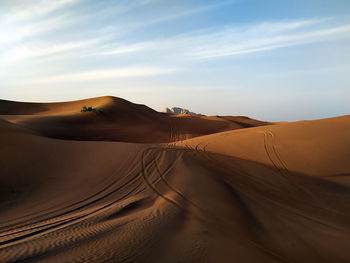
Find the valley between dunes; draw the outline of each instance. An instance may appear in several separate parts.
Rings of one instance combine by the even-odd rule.
[[[0,262],[249,262],[350,262],[350,115],[333,118],[309,121],[270,123],[243,117],[224,116],[176,115],[157,112],[147,107],[113,97],[100,97],[79,101],[56,103],[25,103],[0,100]],[[104,114],[99,116],[93,112],[79,112],[83,105],[103,108]]]

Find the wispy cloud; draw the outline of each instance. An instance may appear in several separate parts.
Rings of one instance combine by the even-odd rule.
[[[188,53],[189,56],[199,58],[211,58],[238,55],[265,51],[279,48],[288,47],[324,41],[346,36],[350,36],[350,24],[344,25],[321,29],[314,29],[293,33],[282,32],[278,34],[265,35],[263,31],[257,32],[256,36],[251,37],[248,32],[241,32],[242,38],[240,41],[224,41],[219,44],[214,43],[208,39],[204,44],[200,46],[197,50],[193,49]],[[210,38],[215,36],[211,35],[206,37]],[[219,35],[216,36],[220,39]]]
[[[101,39],[93,39],[81,41],[71,42],[55,43],[51,45],[46,44],[32,45],[23,45],[17,46],[11,50],[12,54],[12,59],[15,61],[26,59],[41,57],[46,57],[62,53],[64,53],[79,49],[96,44]]]
[[[128,68],[122,68],[106,69],[87,71],[50,76],[41,78],[33,79],[29,82],[32,84],[42,84],[57,83],[78,82],[82,82],[98,80],[118,79],[123,78],[146,77],[167,74],[175,72],[175,69],[169,69],[153,67],[132,67]]]
[[[13,43],[24,41],[33,37],[54,31],[70,24],[74,21],[74,18],[68,16],[63,12],[61,12],[63,8],[71,6],[80,2],[82,0],[41,0],[39,1],[31,1],[15,2],[12,9],[6,10],[6,12],[0,12],[2,19],[0,19],[0,45],[10,45]],[[57,13],[52,15],[56,11],[61,11]]]
[[[129,43],[95,53],[93,55],[117,55],[134,53],[139,52],[156,54],[161,57],[164,56],[176,57],[178,59],[204,59],[232,56],[259,52],[281,48],[331,40],[341,37],[350,36],[350,24],[330,26],[327,23],[330,19],[312,19],[307,20],[272,22],[265,22],[253,25],[229,26],[222,28],[211,28],[161,39],[157,39],[143,42]]]
[[[24,2],[24,5],[19,8],[16,6],[15,10],[10,10],[5,20],[6,24],[12,23],[16,23],[21,21],[25,21],[33,19],[37,19],[41,17],[45,16],[55,11],[62,9],[70,4],[74,4],[79,2],[82,0],[40,0],[42,1],[28,2]]]
[[[126,45],[120,45],[119,47],[115,47],[112,49],[105,51],[98,52],[90,54],[91,55],[102,55],[100,56],[109,55],[119,55],[133,53],[147,50],[152,48],[155,46],[155,42],[151,41],[147,42],[144,42]]]
[[[0,36],[0,45],[9,45],[23,41],[27,39],[49,32],[51,32],[59,28],[69,25],[72,21],[64,15],[43,19],[39,21],[17,24],[4,24],[0,22],[0,30],[2,33]]]
[[[230,0],[228,1],[219,1],[214,4],[212,4],[196,8],[193,8],[179,12],[174,13],[163,16],[160,16],[153,19],[151,19],[147,21],[143,21],[142,23],[138,24],[138,27],[143,27],[159,23],[166,22],[182,18],[188,16],[190,16],[210,11],[214,9],[220,8],[234,3],[235,1]]]

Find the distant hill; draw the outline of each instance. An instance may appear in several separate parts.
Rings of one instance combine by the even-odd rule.
[[[179,107],[174,107],[170,108],[166,107],[163,111],[164,113],[177,114],[185,114],[198,115],[202,115],[197,113],[192,112],[187,109]]]

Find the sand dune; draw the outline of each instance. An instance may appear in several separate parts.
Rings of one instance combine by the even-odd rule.
[[[144,105],[135,104],[120,98],[112,97],[100,97],[86,100],[60,103],[24,103],[5,101],[0,101],[0,116],[5,119],[35,132],[39,135],[52,138],[75,140],[83,140],[94,141],[98,140],[132,142],[141,143],[164,143],[177,140],[224,131],[246,127],[251,127],[269,124],[268,123],[247,118],[248,117],[222,117],[216,116],[208,117],[204,116],[182,115],[175,115],[157,112],[150,108]],[[81,113],[80,110],[84,105],[96,108],[102,108],[105,114],[97,116],[94,112],[89,112]]]
[[[0,262],[246,262],[349,262],[350,254],[350,116],[320,120],[270,124],[243,117],[223,117],[183,116],[158,113],[147,107],[112,97],[101,98],[65,103],[31,104],[0,101]],[[82,104],[103,108],[106,114],[100,117],[92,112],[79,113]]]

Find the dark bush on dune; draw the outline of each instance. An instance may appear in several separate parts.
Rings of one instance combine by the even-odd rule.
[[[83,106],[81,110],[81,112],[84,112],[88,111],[87,107],[85,106]]]
[[[81,112],[93,111],[97,114],[100,115],[104,114],[104,113],[103,109],[99,108],[92,108],[92,106],[86,107],[87,106],[83,106],[81,110]]]
[[[95,113],[99,115],[104,114],[104,111],[100,108],[96,108],[94,109]]]

